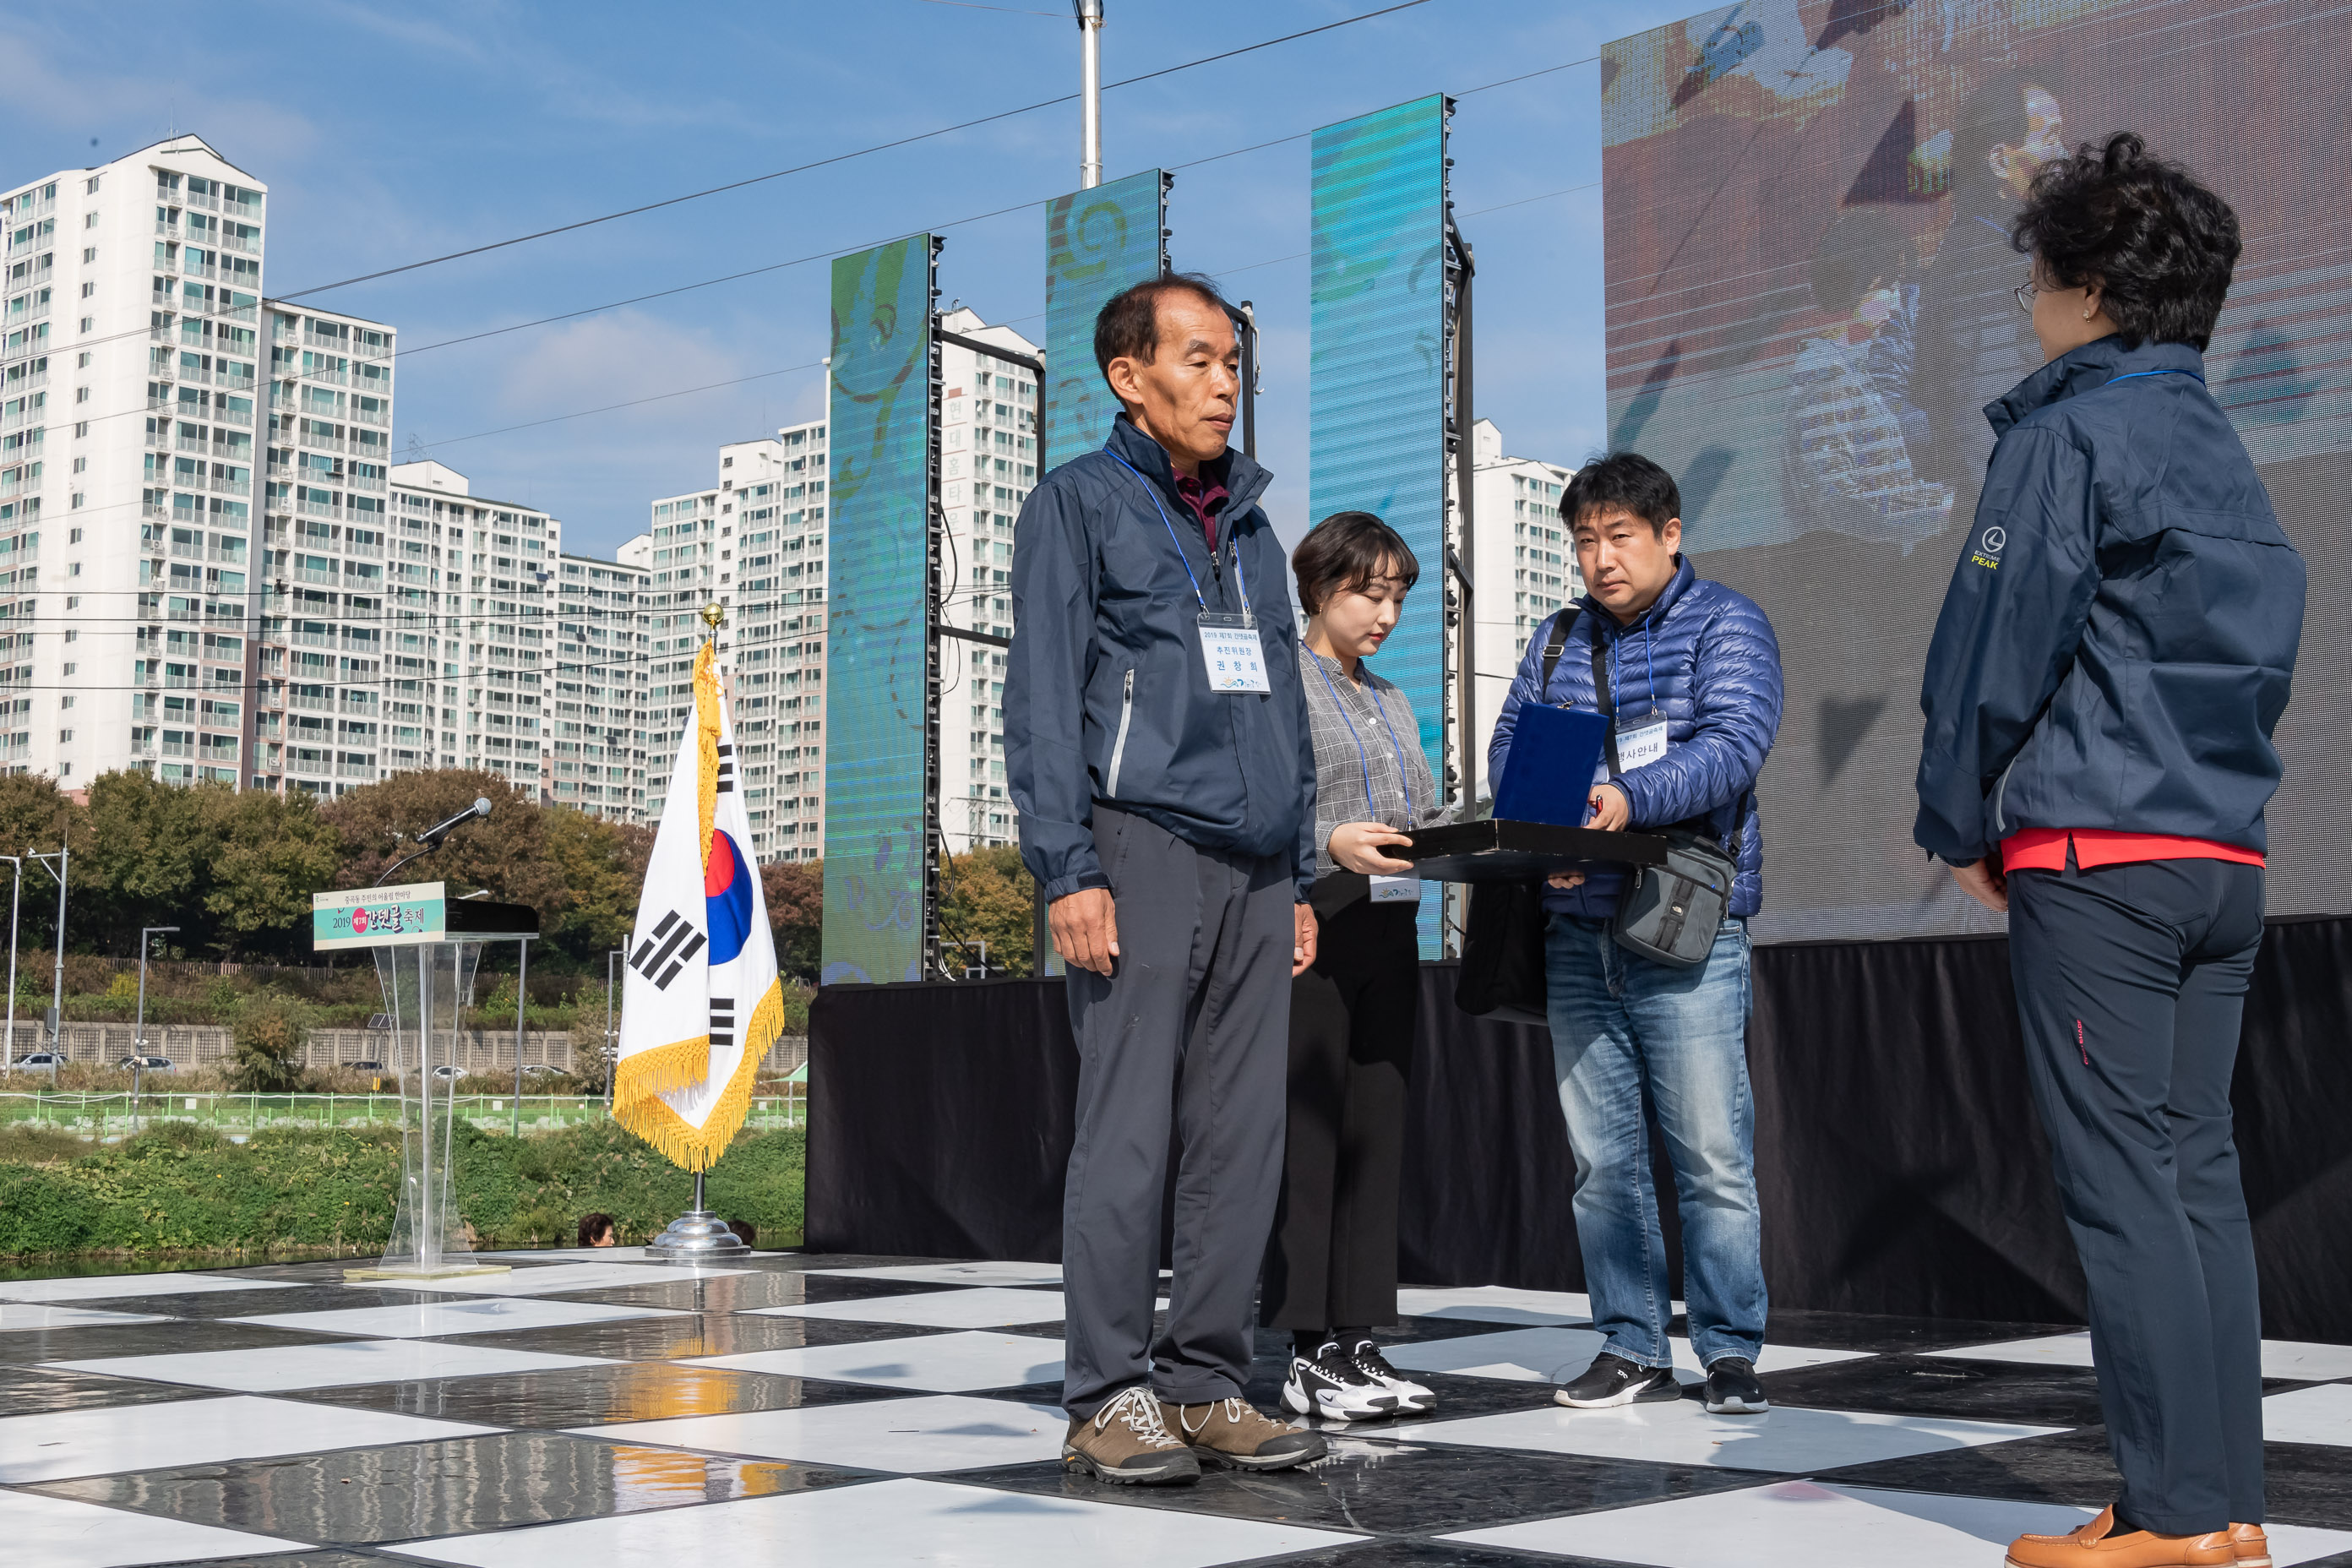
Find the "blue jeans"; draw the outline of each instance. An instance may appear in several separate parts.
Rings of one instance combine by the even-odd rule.
[[[1673,1364],[1666,1334],[1673,1296],[1654,1186],[1643,1102],[1652,1105],[1667,1147],[1677,1187],[1690,1342],[1702,1366],[1731,1355],[1755,1361],[1762,1347],[1768,1302],[1760,1259],[1760,1225],[1753,1164],[1753,1108],[1745,1054],[1745,1028],[1750,1006],[1749,942],[1744,921],[1726,920],[1706,963],[1686,968],[1659,964],[1616,945],[1605,921],[1554,913],[1547,929],[1547,982],[1559,1091],[1576,1167],[1574,1210],[1595,1330],[1607,1337],[1606,1352],[1651,1369]]]

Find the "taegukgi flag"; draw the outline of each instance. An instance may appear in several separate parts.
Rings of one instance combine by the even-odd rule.
[[[720,689],[713,644],[704,644],[694,667],[695,715],[677,752],[629,948],[613,1099],[614,1119],[686,1170],[704,1170],[719,1158],[746,1118],[757,1068],[782,1028],[782,994],[760,878],[748,851],[752,840],[737,775],[732,725]]]

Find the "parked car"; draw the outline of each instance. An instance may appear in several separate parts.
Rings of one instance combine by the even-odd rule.
[[[380,1073],[386,1070],[383,1062],[369,1060],[355,1060],[339,1064],[341,1070],[357,1072]]]
[[[120,1068],[140,1069],[145,1071],[174,1071],[174,1065],[171,1058],[157,1055],[137,1056],[127,1056],[117,1064]]]
[[[14,1065],[19,1068],[45,1068],[52,1070],[64,1064],[67,1058],[60,1053],[49,1051],[38,1051],[16,1058]]]
[[[431,1069],[433,1078],[444,1080],[454,1080],[466,1077],[466,1070],[455,1065],[445,1063]]]
[[[558,1074],[561,1069],[550,1064],[530,1064],[523,1067],[521,1070],[524,1077],[531,1077]]]

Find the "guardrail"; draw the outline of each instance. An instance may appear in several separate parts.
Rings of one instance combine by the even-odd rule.
[[[0,1093],[0,1127],[47,1128],[107,1141],[170,1121],[199,1125],[234,1135],[265,1129],[397,1126],[402,1097],[391,1092],[352,1094],[181,1093],[150,1090],[134,1097],[127,1092]],[[454,1097],[454,1112],[487,1131],[550,1131],[604,1120],[609,1113],[602,1097],[466,1095]],[[777,1084],[754,1097],[745,1125],[751,1130],[766,1131],[805,1126],[805,1084]]]

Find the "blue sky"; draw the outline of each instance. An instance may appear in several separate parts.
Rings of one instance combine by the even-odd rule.
[[[1077,32],[1055,0],[1000,10],[922,0],[776,0],[765,5],[216,4],[0,5],[0,139],[8,183],[125,154],[177,129],[199,132],[272,190],[267,285],[277,295],[871,145],[1075,89]],[[823,412],[823,375],[812,366],[827,352],[824,261],[427,353],[425,344],[934,227],[946,236],[941,291],[1035,337],[1042,332],[1045,200],[1076,184],[1077,113],[1072,103],[646,215],[318,296],[319,303],[393,322],[402,332],[395,434],[471,475],[477,493],[526,500],[563,519],[568,549],[604,554],[643,525],[649,499],[714,482],[714,446]],[[1312,128],[1439,89],[1463,93],[1454,125],[1456,211],[1478,258],[1476,409],[1501,425],[1511,452],[1561,460],[1580,458],[1603,436],[1597,67],[1590,63],[1483,92],[1465,89],[1594,55],[1600,44],[1684,16],[1686,4],[1433,0],[1411,10],[1105,94],[1105,159],[1110,176],[1297,138],[1180,171],[1171,203],[1173,258],[1256,302],[1267,348],[1259,453],[1278,476],[1269,504],[1286,536],[1305,525],[1308,142]],[[1108,0],[1104,76],[1117,79],[1377,8],[1381,0]],[[752,376],[740,384],[499,434],[484,434],[614,403]]]

